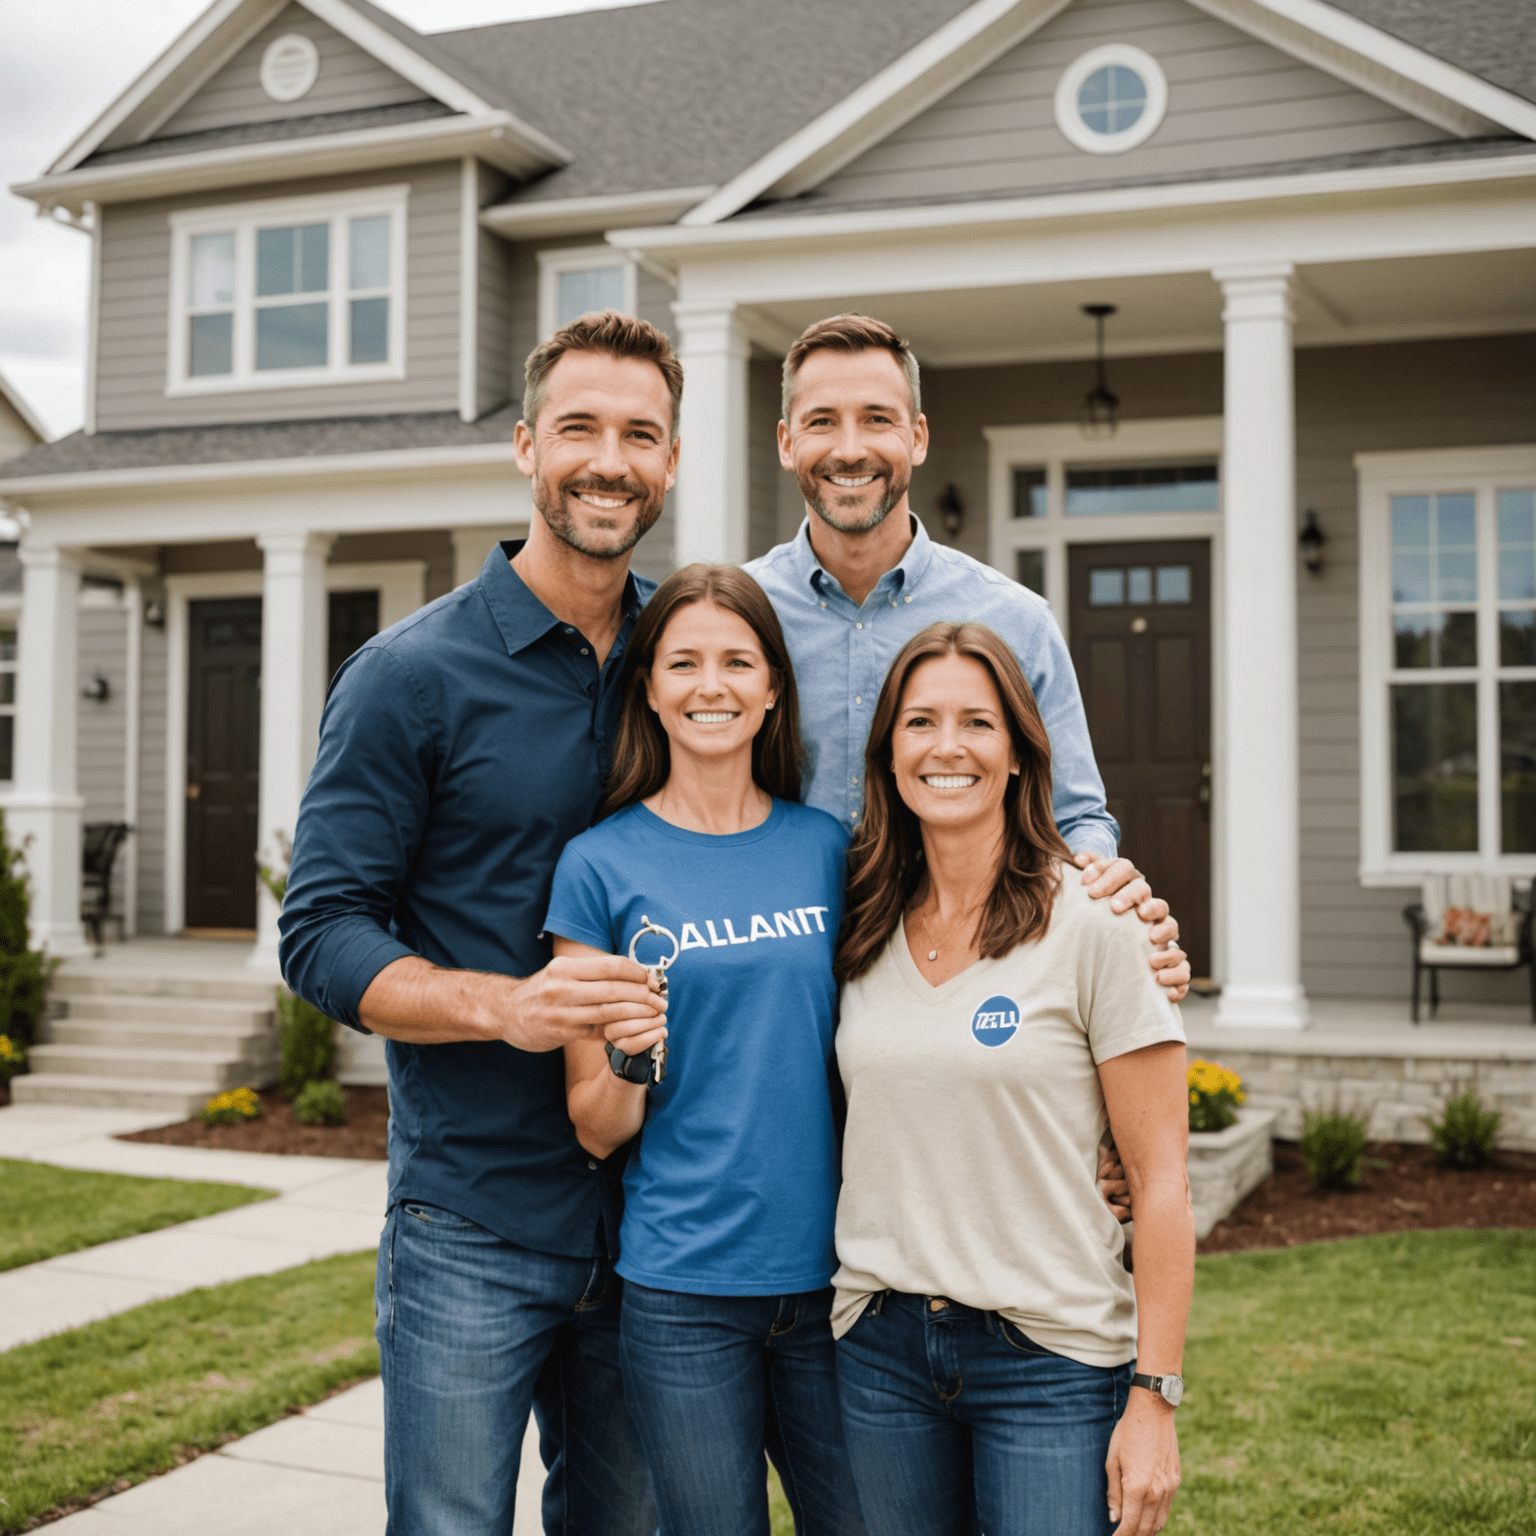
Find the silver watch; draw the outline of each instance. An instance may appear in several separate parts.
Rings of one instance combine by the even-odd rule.
[[[1167,1374],[1156,1376],[1138,1373],[1132,1376],[1130,1384],[1155,1392],[1171,1407],[1176,1409],[1181,1402],[1184,1394],[1184,1382],[1182,1376],[1175,1374]]]

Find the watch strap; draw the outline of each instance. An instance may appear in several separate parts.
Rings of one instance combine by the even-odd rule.
[[[1129,1384],[1154,1392],[1172,1407],[1177,1407],[1182,1398],[1184,1385],[1182,1377],[1172,1373],[1155,1376],[1143,1373],[1134,1373]]]

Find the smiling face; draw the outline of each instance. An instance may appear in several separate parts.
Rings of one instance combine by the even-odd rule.
[[[736,614],[705,600],[678,609],[661,632],[646,685],[647,697],[669,739],[673,753],[720,760],[742,752],[748,756],[768,710],[778,699],[771,671],[753,627]]]
[[[665,379],[652,362],[587,351],[571,351],[559,358],[547,377],[533,430],[519,422],[515,432],[517,467],[532,480],[532,501],[547,526],[562,542],[584,555],[607,560],[625,556],[660,516],[665,496],[677,477],[678,444],[671,439],[671,399]]]
[[[795,474],[806,504],[831,527],[843,533],[861,533],[879,526],[892,510],[905,506],[913,467],[924,462],[928,439],[926,417],[913,417],[911,395],[897,358],[882,348],[849,353],[825,349],[810,352],[796,375],[789,419],[778,426],[781,465]]]
[[[897,793],[923,824],[936,827],[1002,827],[1004,794],[1011,776],[1020,773],[1000,695],[989,668],[969,655],[950,654],[922,661],[908,675],[890,739]]]

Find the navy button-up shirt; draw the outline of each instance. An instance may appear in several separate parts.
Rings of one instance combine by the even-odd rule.
[[[601,669],[586,638],[551,614],[510,566],[520,540],[493,548],[479,577],[364,644],[339,673],[323,717],[317,760],[302,802],[281,922],[282,969],[291,989],[334,1018],[359,1029],[359,1001],[378,971],[402,956],[419,955],[440,966],[522,977],[538,971],[551,957],[541,931],[556,864],[567,841],[590,825],[599,802],[618,714],[620,666],[636,615],[655,584],[632,575],[626,585],[624,625]],[[419,1045],[387,1041],[391,1099],[389,1204],[409,1198],[444,1207],[523,1247],[578,1258],[601,1251],[603,1216],[613,1217],[603,1176],[577,1141],[566,1110],[563,1052],[527,1053],[498,1041]]]
[[[893,658],[909,638],[936,621],[976,621],[996,631],[1014,652],[1031,687],[1052,744],[1053,810],[1059,831],[1073,851],[1114,857],[1120,829],[1108,812],[1072,661],[1051,609],[1043,598],[959,551],[933,543],[914,514],[913,539],[899,564],[884,574],[862,604],[855,604],[817,559],[810,542],[808,518],[795,538],[745,566],[766,590],[783,625],[799,689],[803,731],[813,762],[803,799],[856,829],[864,803],[864,751],[879,691]]]

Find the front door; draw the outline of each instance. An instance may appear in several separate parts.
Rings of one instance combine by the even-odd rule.
[[[1121,851],[1144,872],[1155,893],[1167,900],[1181,927],[1181,942],[1197,978],[1211,975],[1210,879],[1210,545],[1202,540],[1071,546],[1069,551],[1071,648],[1110,811],[1121,825]]]
[[[186,823],[185,922],[188,929],[253,930],[256,922],[256,858],[257,854],[262,603],[259,597],[191,602],[189,606],[189,683],[186,782]]]

